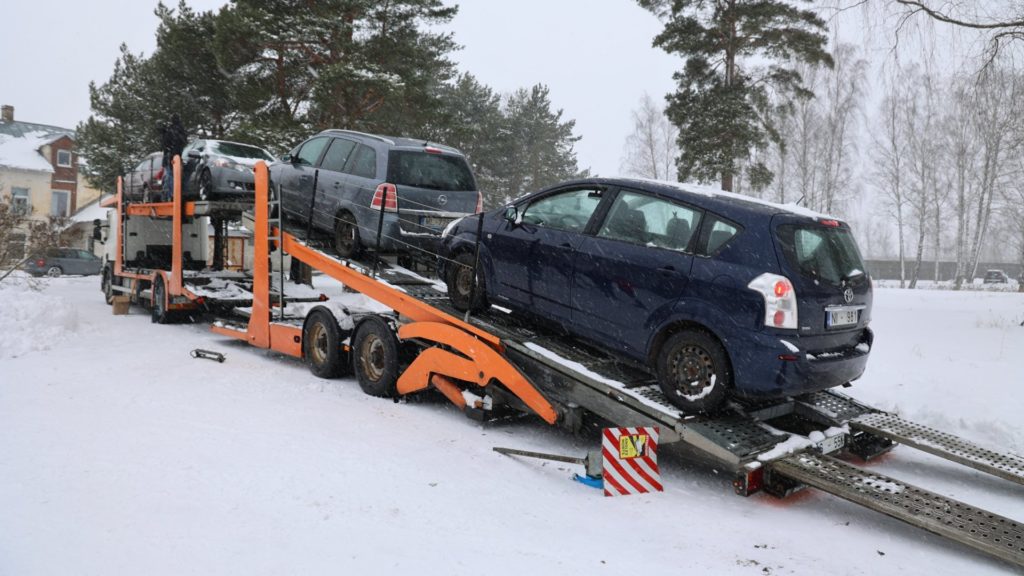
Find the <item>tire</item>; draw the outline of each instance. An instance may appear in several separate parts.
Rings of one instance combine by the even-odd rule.
[[[198,185],[197,196],[200,201],[207,201],[213,199],[212,178],[209,170],[204,169],[201,173],[199,178]]]
[[[46,272],[46,276],[53,278],[57,278],[61,276],[63,272],[59,266],[53,266],[49,267]]]
[[[101,277],[101,290],[103,291],[106,304],[112,305],[113,294],[112,285],[112,271],[108,268],[104,268]]]
[[[345,211],[338,214],[335,225],[333,246],[334,250],[341,258],[350,259],[356,257],[359,253],[361,248],[360,239],[359,228],[355,218],[350,212]]]
[[[166,308],[166,290],[163,278],[158,275],[152,286],[152,298],[151,319],[152,323],[165,324],[169,322],[171,314]]]
[[[314,375],[321,378],[335,378],[343,375],[348,365],[345,361],[345,355],[341,348],[343,339],[350,335],[341,330],[334,315],[324,307],[316,307],[308,314],[303,330],[303,357]]]
[[[722,405],[732,384],[731,367],[725,350],[717,339],[703,330],[685,329],[670,336],[659,352],[656,364],[656,371],[660,387],[668,400],[686,413],[703,412],[712,412]]]
[[[449,268],[446,279],[447,291],[452,304],[457,310],[477,312],[487,309],[489,305],[486,295],[487,282],[483,268],[478,266],[477,275],[477,285],[474,292],[472,283],[473,279],[472,271],[475,261],[475,255],[468,252],[462,252],[455,257]]]
[[[380,397],[393,397],[396,392],[396,384],[399,373],[399,345],[396,335],[388,323],[378,316],[370,316],[362,321],[356,329],[353,341],[353,368],[361,389],[368,395]]]

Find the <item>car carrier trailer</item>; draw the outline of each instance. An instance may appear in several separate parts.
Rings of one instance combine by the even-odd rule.
[[[657,426],[661,444],[675,443],[731,472],[736,493],[745,496],[762,490],[779,498],[811,486],[1024,568],[1024,524],[851,464],[838,456],[856,456],[866,461],[903,444],[1024,486],[1024,457],[990,449],[870,407],[840,392],[824,391],[767,403],[730,402],[726,411],[712,415],[685,415],[666,400],[650,373],[496,308],[468,318],[449,305],[443,284],[379,262],[340,260],[320,250],[316,241],[279,219],[280,207],[271,196],[266,164],[256,167],[256,197],[250,217],[254,230],[253,275],[239,282],[249,298],[240,307],[221,306],[222,317],[213,322],[212,331],[304,360],[318,376],[335,376],[353,371],[363,390],[377,396],[396,397],[434,388],[469,415],[481,419],[504,413],[534,414],[549,424],[579,431],[585,417],[592,416],[618,427]],[[286,254],[389,308],[393,313],[348,312],[326,305],[290,305],[279,261],[280,290],[272,291],[273,260]],[[196,306],[195,291],[180,273],[182,252],[175,246],[173,269],[157,273],[168,276],[169,294]],[[152,217],[170,217],[176,226],[208,209],[197,203],[182,203],[176,188],[171,211],[150,207]],[[128,208],[132,214],[145,214],[145,207]]]

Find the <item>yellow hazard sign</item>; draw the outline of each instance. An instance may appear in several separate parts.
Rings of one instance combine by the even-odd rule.
[[[619,457],[622,459],[630,459],[642,457],[646,454],[647,445],[649,438],[647,434],[636,434],[634,435],[623,435],[619,437]]]

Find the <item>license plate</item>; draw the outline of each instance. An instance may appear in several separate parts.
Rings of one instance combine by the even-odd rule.
[[[436,228],[444,228],[451,220],[446,218],[430,217],[421,217],[421,225]]]
[[[853,308],[848,309],[840,309],[828,311],[827,318],[827,327],[836,327],[854,325],[858,323],[858,310]]]
[[[838,434],[826,438],[818,442],[813,447],[822,454],[829,454],[841,450],[845,444],[845,434]]]

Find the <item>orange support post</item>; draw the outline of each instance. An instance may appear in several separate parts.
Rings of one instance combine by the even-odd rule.
[[[255,175],[256,198],[254,207],[255,215],[253,282],[253,303],[248,325],[248,339],[251,345],[269,349],[271,341],[270,337],[269,266],[269,174],[265,163],[261,161],[256,164]]]
[[[123,257],[124,249],[124,224],[122,220],[122,210],[124,209],[122,201],[123,195],[123,180],[121,176],[118,176],[116,184],[116,198],[115,217],[117,228],[117,232],[116,236],[117,246],[114,265],[114,273],[118,276],[122,275]],[[108,232],[108,242],[109,240],[109,230]]]
[[[168,291],[169,295],[178,296],[182,295],[182,256],[182,231],[183,219],[181,185],[181,156],[175,155],[172,161],[173,178],[174,182],[173,193],[173,206],[172,257],[172,264]]]

